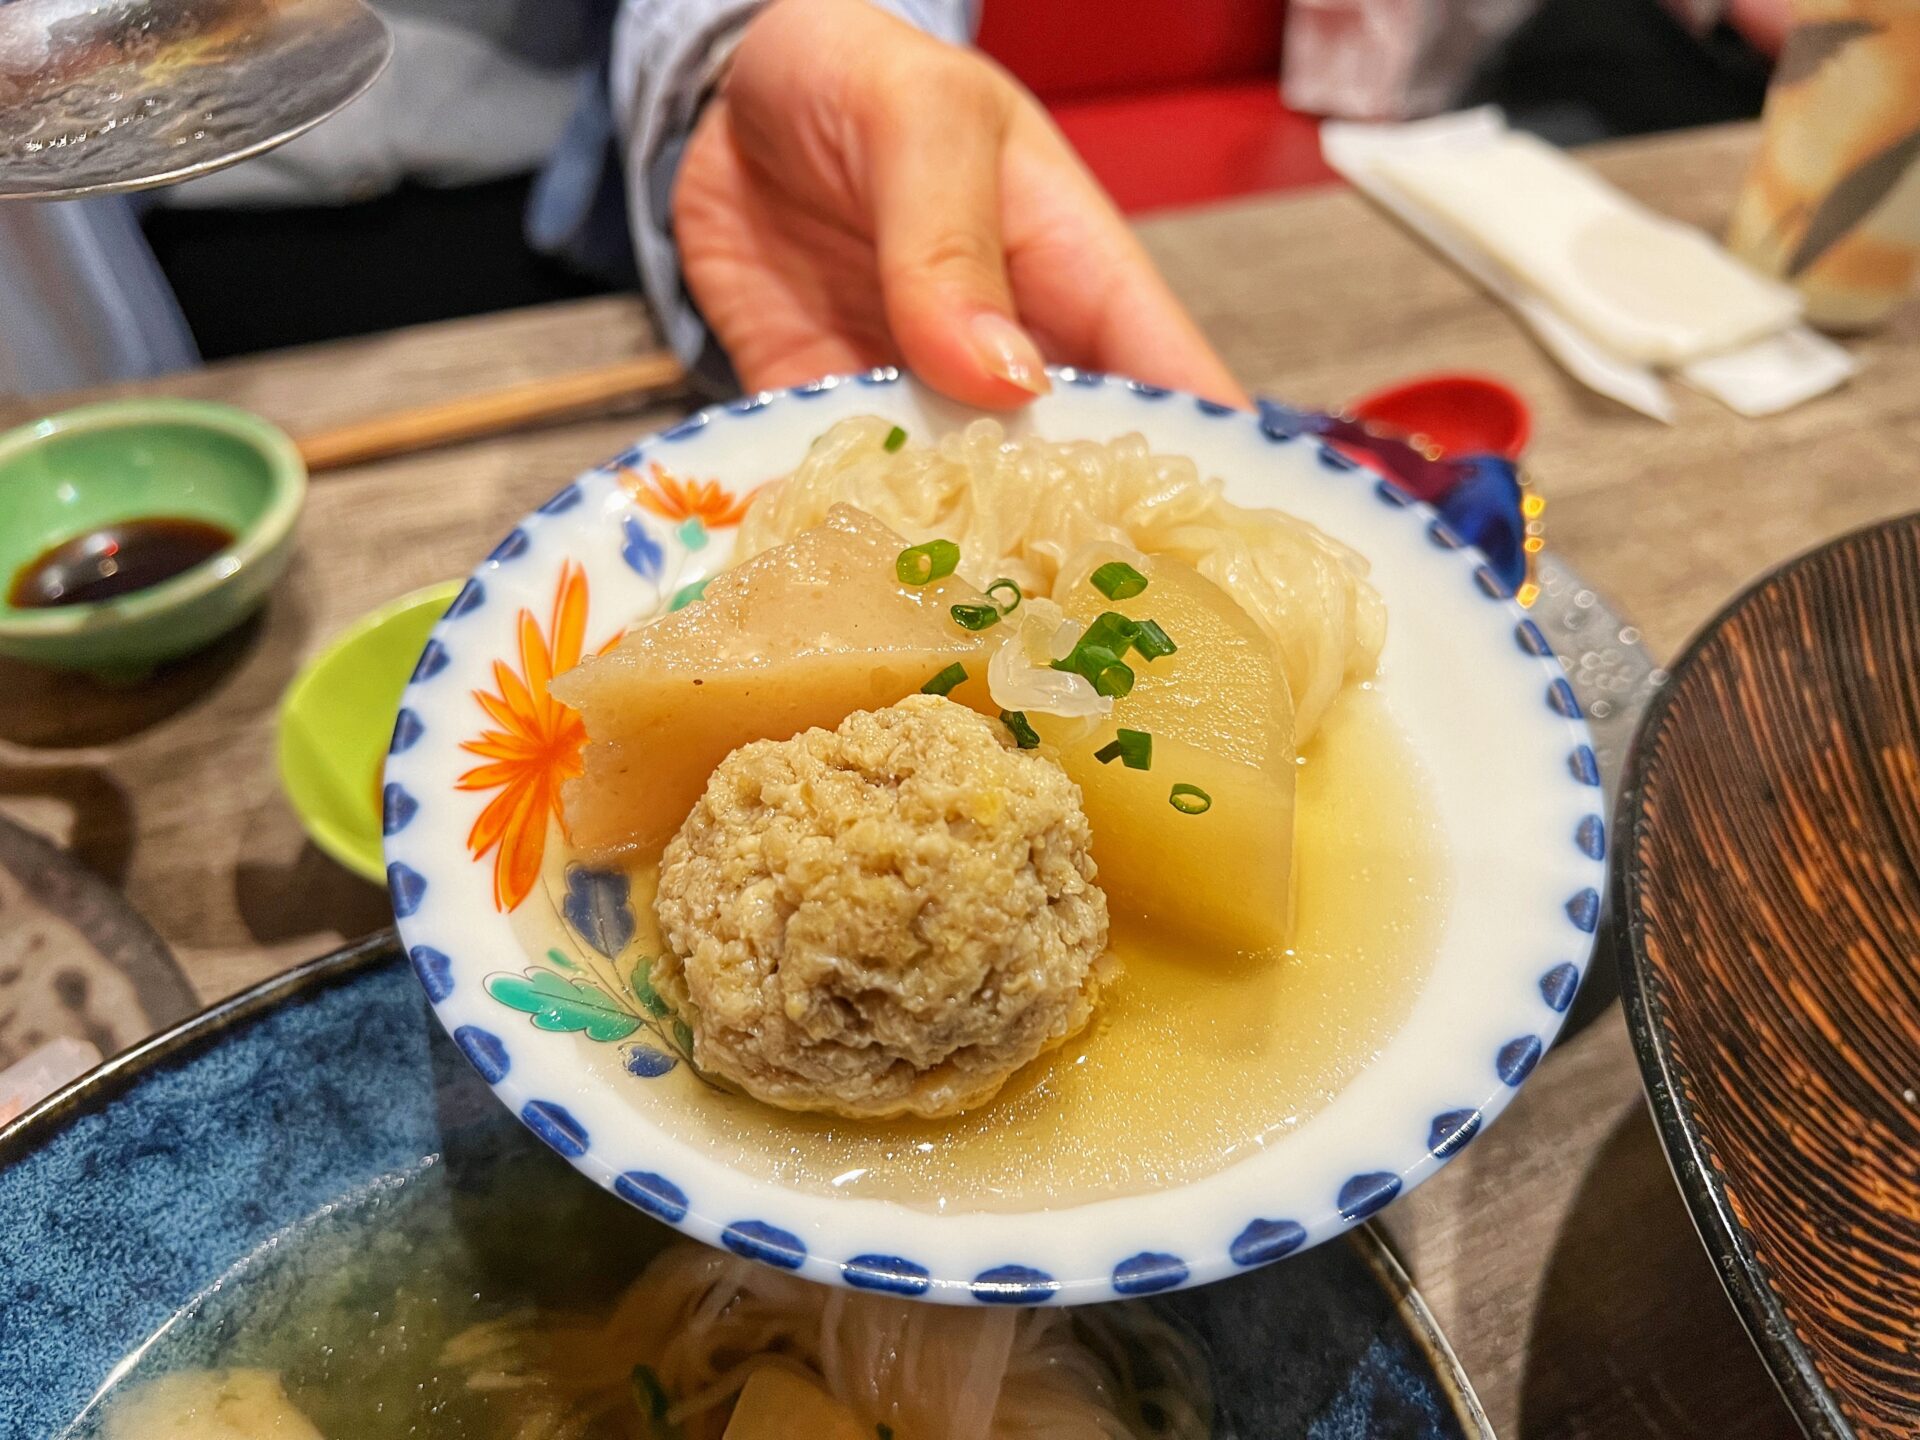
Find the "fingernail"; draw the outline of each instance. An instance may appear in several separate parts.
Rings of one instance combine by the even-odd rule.
[[[1040,352],[1029,335],[1018,325],[1002,315],[987,311],[975,317],[971,327],[976,349],[985,367],[993,374],[1034,395],[1047,394],[1051,388]]]

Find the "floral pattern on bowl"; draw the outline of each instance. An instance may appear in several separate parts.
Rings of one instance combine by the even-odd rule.
[[[511,532],[478,569],[425,650],[399,716],[389,762],[388,885],[415,970],[454,1042],[525,1125],[604,1187],[699,1239],[818,1280],[954,1303],[1082,1303],[1203,1283],[1300,1251],[1367,1219],[1461,1151],[1505,1106],[1551,1044],[1588,962],[1601,905],[1606,842],[1597,770],[1577,701],[1543,637],[1484,563],[1424,506],[1308,435],[1154,387],[1074,370],[1055,371],[1056,390],[1009,424],[1062,438],[1143,432],[1157,449],[1190,455],[1239,502],[1276,504],[1326,529],[1370,558],[1391,622],[1377,690],[1420,755],[1453,856],[1455,898],[1431,970],[1398,1034],[1323,1109],[1265,1149],[1190,1184],[1080,1203],[938,1213],[880,1199],[821,1193],[733,1166],[650,1108],[691,1070],[688,1038],[652,991],[628,878],[571,863],[548,839],[559,819],[559,786],[580,768],[579,723],[546,693],[546,680],[579,656],[616,642],[626,622],[686,604],[729,559],[731,534],[754,488],[796,464],[813,437],[846,415],[879,413],[919,435],[947,431],[974,417],[891,369],[751,397],[697,413],[566,486]]]

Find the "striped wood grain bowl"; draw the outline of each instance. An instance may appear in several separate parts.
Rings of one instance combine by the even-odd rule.
[[[1920,514],[1857,532],[1784,566],[1743,594],[1695,639],[1639,732],[1621,802],[1615,864],[1626,1011],[1657,1122],[1680,1186],[1732,1299],[1806,1432],[1814,1437],[1920,1437],[1920,883]]]

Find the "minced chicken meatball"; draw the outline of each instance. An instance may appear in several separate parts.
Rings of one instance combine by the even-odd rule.
[[[989,1099],[1016,1070],[1084,1027],[1096,1001],[1109,924],[1077,787],[1051,759],[1014,748],[1001,726],[945,698],[917,694],[883,710],[852,713],[837,729],[744,745],[722,762],[663,858],[656,913],[668,948],[651,970],[654,984],[691,1026],[696,1063],[771,1105],[863,1117],[948,1115]]]

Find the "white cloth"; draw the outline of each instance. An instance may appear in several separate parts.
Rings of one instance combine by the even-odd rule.
[[[1745,267],[1705,234],[1647,209],[1559,150],[1530,135],[1509,130],[1482,144],[1381,155],[1375,169],[1432,214],[1466,237],[1593,339],[1624,360],[1659,366],[1677,366],[1780,331],[1797,321],[1801,305],[1796,292]]]

